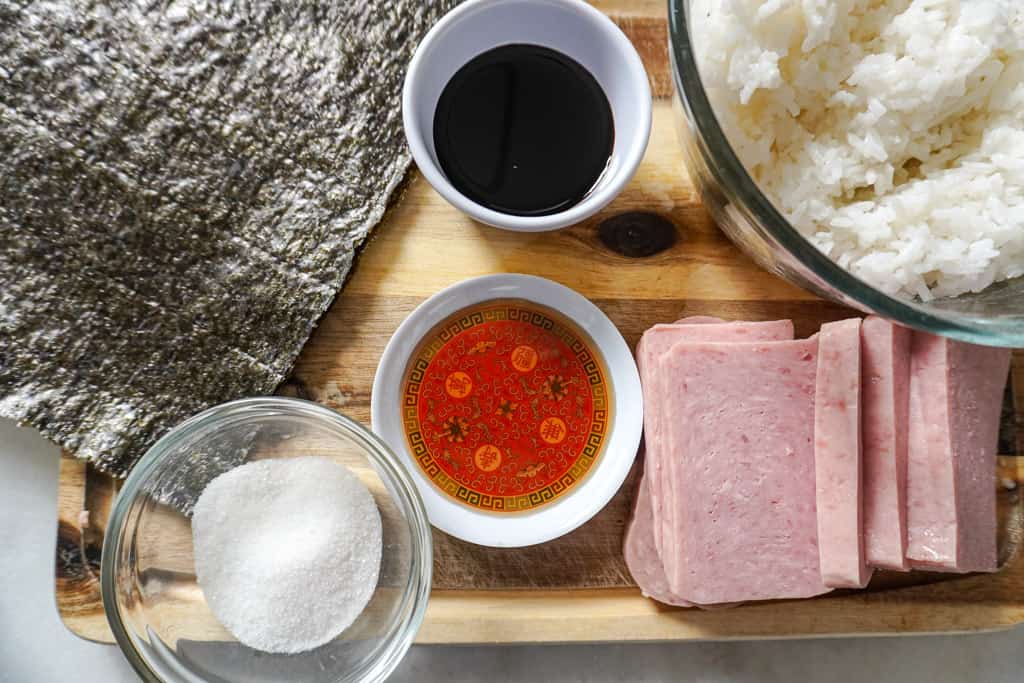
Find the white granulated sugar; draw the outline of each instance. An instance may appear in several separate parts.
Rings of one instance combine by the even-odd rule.
[[[1024,1],[1011,0],[694,0],[691,9],[692,34],[703,83],[730,143],[761,189],[803,235],[841,266],[887,293],[926,299],[982,290],[993,282],[1024,275]]]
[[[196,503],[192,523],[196,578],[214,615],[240,642],[258,650],[275,653],[295,653],[313,649],[335,638],[355,621],[370,600],[377,583],[382,551],[382,522],[371,493],[351,471],[327,458],[311,456],[250,462],[217,477],[204,490]]]

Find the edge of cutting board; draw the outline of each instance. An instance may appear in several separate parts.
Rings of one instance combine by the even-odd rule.
[[[1024,559],[1019,552],[999,573],[950,578],[937,583],[875,591],[830,595],[812,599],[751,604],[733,609],[705,610],[667,607],[643,597],[637,589],[620,588],[579,590],[457,591],[433,591],[417,644],[559,643],[617,641],[679,641],[837,636],[866,636],[972,632],[1002,630],[1024,623]],[[79,637],[103,643],[114,643],[99,600],[98,581],[80,576],[76,590],[64,590],[58,604],[66,627]],[[77,504],[65,492],[85,489],[88,466],[66,455],[61,461],[61,533],[77,528]],[[1024,458],[1000,457],[1003,477],[1013,476],[1019,487],[1024,485]],[[85,530],[86,538],[97,530]]]

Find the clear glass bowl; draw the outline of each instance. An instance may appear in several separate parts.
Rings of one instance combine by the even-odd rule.
[[[871,287],[833,262],[800,235],[763,195],[735,155],[717,121],[702,84],[694,57],[690,36],[689,9],[692,0],[669,0],[670,55],[672,60],[679,135],[689,172],[704,202],[723,231],[762,267],[823,297],[927,331],[983,345],[1024,347],[1024,277],[996,284],[981,292],[927,302],[898,299]]]
[[[421,623],[431,585],[432,545],[429,521],[412,480],[383,442],[356,422],[315,403],[287,398],[256,398],[231,402],[206,411],[181,424],[155,444],[132,471],[114,504],[102,553],[101,585],[106,615],[118,643],[143,680],[164,683],[212,681],[220,683],[278,681],[329,683],[385,680],[404,655]],[[164,489],[205,453],[243,451],[249,460],[314,455],[329,457],[353,471],[372,492],[383,521],[383,552],[378,584],[369,604],[354,624],[334,640],[314,650],[294,655],[266,654],[239,644],[220,624],[209,609],[194,574],[190,519],[176,508],[159,502],[152,492]],[[188,485],[200,489],[184,492],[194,500],[207,482]]]

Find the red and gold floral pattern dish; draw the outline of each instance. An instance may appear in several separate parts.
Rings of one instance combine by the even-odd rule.
[[[602,452],[610,422],[610,401],[607,371],[591,340],[557,312],[524,300],[490,301],[458,311],[428,333],[410,360],[403,383],[403,423],[407,445],[422,473],[439,489],[462,504],[485,511],[503,513],[530,511],[558,499],[586,477]]]
[[[629,347],[607,315],[582,295],[551,280],[522,274],[485,275],[454,284],[425,300],[404,320],[389,340],[375,374],[371,402],[373,429],[393,450],[397,464],[408,471],[435,527],[466,542],[499,547],[519,547],[550,541],[579,527],[601,510],[621,487],[635,459],[642,432],[643,401],[636,365]]]

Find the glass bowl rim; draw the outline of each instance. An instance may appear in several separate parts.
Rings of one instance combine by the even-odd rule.
[[[412,564],[409,581],[405,587],[400,614],[409,616],[391,623],[376,650],[374,659],[360,672],[364,681],[383,681],[393,672],[409,648],[423,621],[431,589],[433,556],[432,533],[423,502],[410,476],[388,446],[374,433],[357,421],[318,403],[298,398],[273,396],[238,399],[208,408],[174,427],[149,448],[132,469],[114,500],[105,533],[101,556],[100,586],[105,616],[118,645],[138,675],[148,683],[174,683],[163,678],[150,666],[148,658],[139,651],[122,617],[117,598],[115,573],[116,559],[121,551],[128,514],[155,468],[187,437],[202,429],[209,429],[230,421],[237,423],[247,418],[286,415],[313,420],[325,425],[339,428],[358,443],[381,477],[398,495],[394,496],[410,527]]]
[[[1012,347],[1024,346],[1024,324],[1011,319],[1004,321],[967,316],[960,318],[943,316],[919,305],[887,294],[865,282],[837,264],[815,247],[790,224],[760,190],[735,153],[715,115],[702,83],[694,55],[687,16],[690,0],[668,0],[669,49],[673,84],[687,114],[689,122],[704,143],[698,147],[711,158],[705,160],[723,195],[748,218],[753,217],[794,259],[860,308],[915,328],[976,344]]]

